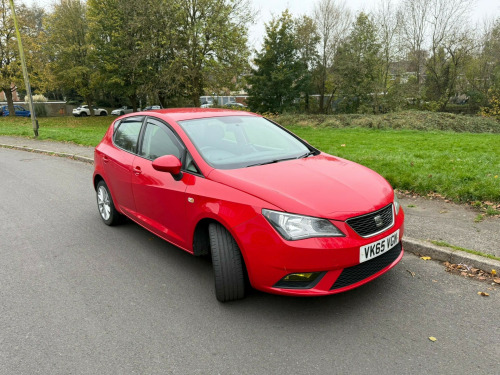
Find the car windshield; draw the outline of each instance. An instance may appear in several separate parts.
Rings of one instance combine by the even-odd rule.
[[[278,162],[307,156],[316,151],[309,147],[289,133],[264,118],[249,116],[226,116],[180,121],[179,123],[207,163],[217,169],[234,169]]]

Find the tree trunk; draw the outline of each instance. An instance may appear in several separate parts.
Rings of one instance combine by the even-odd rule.
[[[137,110],[137,98],[135,94],[135,93],[129,96],[129,97],[131,104],[132,107],[134,112],[138,111]]]
[[[165,93],[161,92],[158,93],[158,98],[162,107],[163,108],[167,108],[167,97]]]
[[[94,112],[92,104],[92,99],[90,97],[86,97],[85,100],[88,106],[90,112],[90,116],[94,116],[95,115]]]
[[[7,103],[9,112],[9,116],[14,117],[15,115],[15,110],[13,100],[12,89],[10,86],[7,88],[3,88],[3,92],[4,91]]]

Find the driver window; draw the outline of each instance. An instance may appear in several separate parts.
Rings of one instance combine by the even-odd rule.
[[[162,124],[158,124],[148,121],[147,126],[144,133],[140,156],[152,160],[165,155],[173,155],[180,159],[182,147],[171,130]]]

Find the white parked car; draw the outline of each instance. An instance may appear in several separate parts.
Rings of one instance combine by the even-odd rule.
[[[89,111],[88,105],[82,105],[73,110],[72,112],[74,116],[78,117],[83,116],[81,117],[90,116],[90,109]],[[93,108],[95,117],[96,116],[107,116],[108,114],[107,110],[102,108]]]
[[[134,112],[133,109],[133,108],[127,106],[123,106],[119,108],[112,111],[111,114],[112,115],[116,115],[118,116],[123,115],[125,114]]]

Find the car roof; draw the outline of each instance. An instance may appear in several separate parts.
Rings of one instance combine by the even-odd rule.
[[[158,117],[163,118],[167,120],[179,121],[211,117],[234,116],[253,116],[262,117],[259,115],[254,113],[235,110],[215,108],[172,108],[170,109],[160,109],[146,112],[147,114],[156,113]],[[137,115],[138,113],[133,114]]]

